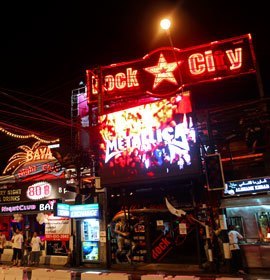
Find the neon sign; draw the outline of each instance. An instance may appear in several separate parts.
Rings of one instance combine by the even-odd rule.
[[[76,195],[75,193],[67,191],[66,186],[66,179],[57,179],[49,182],[45,181],[35,182],[37,183],[29,182],[25,182],[16,184],[16,187],[6,186],[2,186],[0,189],[0,204],[10,203],[15,202],[25,202],[30,200],[51,199],[74,199]]]
[[[35,175],[38,177],[38,180],[53,179],[56,177],[64,177],[64,173],[57,159],[53,156],[49,147],[40,141],[34,143],[32,147],[24,145],[19,147],[22,151],[15,154],[10,158],[8,163],[6,167],[3,172],[3,174],[11,173],[14,174],[16,179],[22,181],[33,180]]]
[[[99,204],[97,204],[93,203],[95,204],[88,204],[74,205],[70,205],[70,218],[92,218],[94,217],[98,218],[100,214],[99,213]]]
[[[246,74],[255,73],[255,59],[251,39],[251,34],[241,36],[185,49],[179,49],[170,47],[157,49],[140,59],[129,62],[122,63],[101,67],[102,76],[104,81],[102,95],[103,101],[136,95],[142,95],[149,94],[157,97],[173,95],[178,92],[181,88],[203,82],[210,82],[230,77]],[[99,77],[94,74],[95,70],[87,70],[87,89],[89,102],[97,102],[99,93]]]
[[[61,203],[57,203],[54,215],[58,217],[70,217],[70,205],[68,204]]]
[[[45,201],[25,203],[9,204],[8,206],[2,205],[0,207],[0,213],[13,213],[30,212],[34,212],[47,211],[51,212],[54,211],[55,206],[57,202],[57,200],[45,200]]]
[[[39,182],[29,186],[27,190],[27,196],[29,199],[36,200],[41,199],[47,197],[51,195],[52,187],[48,182]]]

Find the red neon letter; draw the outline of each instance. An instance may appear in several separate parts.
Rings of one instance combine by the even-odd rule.
[[[97,94],[98,92],[97,87],[98,89],[98,79],[94,78],[96,77],[94,76],[91,77],[92,81],[92,94]]]
[[[126,87],[126,76],[125,74],[120,72],[121,73],[116,74],[115,77],[115,84],[117,89],[122,89]]]
[[[136,86],[139,86],[138,79],[137,81],[137,76],[136,76],[138,71],[136,70],[132,70],[132,68],[127,68],[127,82],[128,88]]]
[[[114,77],[112,75],[108,75],[106,76],[105,77],[105,84],[107,85],[106,89],[108,90],[106,91],[112,91],[114,88]]]
[[[206,67],[204,61],[205,63],[204,56],[200,53],[196,53],[192,55],[188,58],[188,60],[190,73],[194,75],[199,75],[205,72]]]
[[[213,55],[211,50],[209,51],[205,51],[205,56],[207,68],[208,72],[211,72],[215,71],[215,65]]]
[[[233,50],[227,50],[226,53],[229,60],[231,64],[230,69],[231,70],[237,69],[241,67],[242,65],[242,48],[237,48],[237,50],[236,48],[234,53]]]

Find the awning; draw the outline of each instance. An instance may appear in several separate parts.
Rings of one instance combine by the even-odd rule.
[[[261,195],[241,197],[227,198],[222,199],[220,208],[229,208],[238,207],[253,206],[270,205],[270,195],[266,194],[268,195]]]

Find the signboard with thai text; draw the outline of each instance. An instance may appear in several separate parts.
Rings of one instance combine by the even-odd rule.
[[[182,88],[199,83],[212,82],[223,79],[256,72],[255,63],[255,58],[250,33],[242,36],[209,43],[185,49],[181,49],[169,47],[157,49],[146,55],[141,59],[128,62],[104,66],[99,69],[87,70],[87,88],[89,103],[93,102],[111,100],[121,98],[127,98],[138,95],[149,95],[159,97],[170,96],[179,92]],[[104,81],[102,88],[99,84],[100,80]]]

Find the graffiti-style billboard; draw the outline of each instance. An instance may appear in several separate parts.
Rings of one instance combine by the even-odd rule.
[[[98,139],[100,155],[99,160],[100,166],[99,171],[103,184],[122,182],[135,181],[187,174],[198,172],[198,154],[196,142],[196,135],[193,123],[192,110],[189,91],[169,98],[161,99],[148,103],[100,116],[98,128],[99,140]]]

